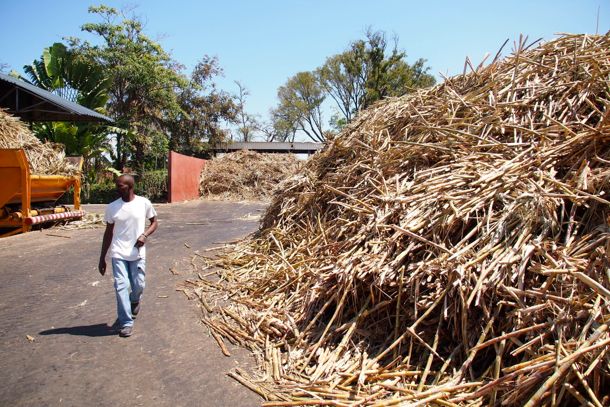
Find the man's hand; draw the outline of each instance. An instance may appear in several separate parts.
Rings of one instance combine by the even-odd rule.
[[[98,270],[103,277],[106,271],[106,262],[105,258],[112,241],[114,224],[112,223],[107,223],[103,238],[102,247],[100,255]]]
[[[101,275],[104,276],[106,271],[106,262],[105,258],[100,258],[99,265],[98,264],[98,269]]]
[[[135,244],[136,247],[139,248],[143,246],[146,242],[147,236],[143,234],[139,236]]]

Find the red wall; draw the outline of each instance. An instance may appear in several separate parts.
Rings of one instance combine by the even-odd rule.
[[[197,199],[199,196],[199,183],[201,171],[205,165],[206,160],[196,158],[187,156],[170,151],[169,156],[169,185],[168,198],[169,202],[177,202],[186,200]]]

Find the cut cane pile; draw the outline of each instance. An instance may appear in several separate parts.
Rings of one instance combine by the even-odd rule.
[[[608,226],[610,179],[610,36],[565,35],[530,50],[520,42],[511,56],[450,79],[438,86],[384,102],[363,113],[322,152],[309,161],[305,173],[275,196],[257,235],[217,260],[223,268],[221,282],[200,281],[198,291],[207,311],[204,320],[226,354],[225,340],[247,347],[256,354],[262,373],[252,376],[239,369],[229,374],[266,398],[266,406],[311,405],[444,405],[608,405],[610,401],[609,271],[610,231]]]
[[[207,162],[201,174],[200,183],[200,192],[202,197],[210,199],[242,199],[269,200],[277,186],[287,178],[294,175],[301,166],[301,162],[293,154],[278,154],[258,153],[246,150],[226,154]]]
[[[42,142],[17,118],[12,116],[0,109],[0,149],[24,149],[32,173],[39,175],[72,175],[78,173],[78,168],[66,161],[64,147],[60,144],[46,142]]]

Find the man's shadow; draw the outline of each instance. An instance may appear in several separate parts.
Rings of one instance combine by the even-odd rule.
[[[56,328],[48,330],[43,331],[38,334],[43,335],[53,335],[64,334],[81,336],[98,337],[117,335],[116,334],[112,327],[106,324],[95,324],[93,325],[68,327]]]

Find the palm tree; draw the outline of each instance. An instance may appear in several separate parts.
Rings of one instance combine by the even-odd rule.
[[[107,90],[110,84],[101,67],[71,51],[63,44],[56,43],[49,47],[44,49],[41,58],[23,67],[27,77],[21,79],[55,94],[63,98],[103,114],[108,100]],[[100,166],[107,166],[107,153],[112,150],[108,140],[108,132],[113,129],[105,125],[90,123],[83,123],[52,122],[33,124],[33,132],[41,139],[63,144],[68,155],[80,155],[84,157],[83,172],[86,184],[93,183]]]

